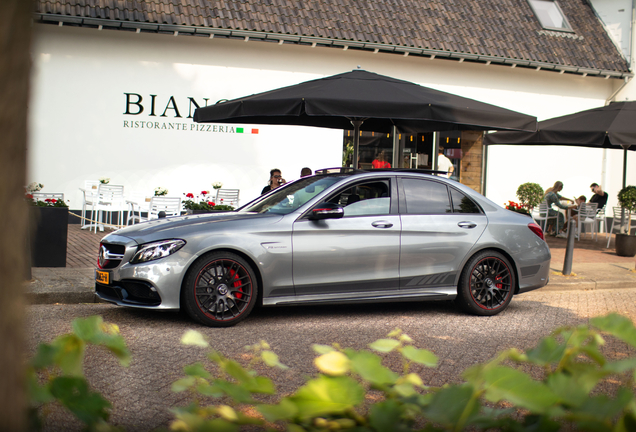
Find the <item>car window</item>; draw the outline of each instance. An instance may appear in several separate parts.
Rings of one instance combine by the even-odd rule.
[[[287,184],[266,195],[241,209],[241,211],[247,212],[288,214],[306,203],[311,199],[338,181],[342,180],[343,176],[314,176],[302,178]]]
[[[452,212],[451,205],[446,185],[438,182],[420,179],[405,178],[402,182],[405,196],[406,206],[406,213],[411,214],[444,214]]]
[[[376,215],[390,214],[390,181],[388,180],[377,180],[362,182],[338,191],[327,199],[328,202],[342,205],[344,208],[344,217],[353,216]]]
[[[477,204],[471,199],[461,192],[455,189],[450,188],[452,201],[453,205],[453,213],[481,213],[481,211]]]

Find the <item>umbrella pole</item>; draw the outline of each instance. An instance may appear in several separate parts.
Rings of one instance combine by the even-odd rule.
[[[622,187],[623,189],[626,187],[626,183],[627,163],[627,156],[628,158],[627,151],[627,147],[624,147],[623,150],[624,150],[623,157],[623,174]]]
[[[352,167],[356,170],[358,167],[358,159],[359,143],[360,127],[364,121],[360,120],[350,120],[354,128],[354,133],[352,163]]]

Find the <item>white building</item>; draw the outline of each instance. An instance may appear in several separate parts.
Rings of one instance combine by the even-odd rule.
[[[343,131],[285,126],[233,125],[204,125],[191,122],[195,107],[360,68],[536,116],[540,120],[604,105],[611,100],[633,100],[636,90],[632,84],[632,4],[628,0],[594,0],[589,6],[577,0],[427,1],[386,2],[378,0],[300,3],[273,2],[118,1],[108,7],[98,0],[57,0],[39,3],[34,17],[33,74],[30,108],[29,180],[45,184],[44,192],[64,192],[72,210],[80,208],[83,182],[109,176],[111,184],[123,184],[127,191],[151,195],[156,187],[166,187],[171,196],[211,189],[211,182],[220,181],[228,188],[240,188],[243,203],[257,196],[268,180],[270,168],[280,168],[287,180],[298,178],[301,167],[322,168],[342,165]],[[515,199],[517,185],[530,181],[549,187],[558,179],[565,183],[564,196],[590,195],[589,184],[598,181],[610,195],[609,206],[615,205],[622,178],[622,151],[586,148],[490,146],[485,175],[478,163],[476,189],[487,179],[486,195],[499,204]],[[628,151],[628,184],[636,184],[636,154]],[[469,163],[459,161],[459,171],[468,173]]]

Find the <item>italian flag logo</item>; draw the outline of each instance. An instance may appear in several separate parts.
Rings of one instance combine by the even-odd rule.
[[[236,133],[257,134],[259,133],[259,129],[254,128],[250,129],[240,128],[242,127],[237,127],[236,129]]]

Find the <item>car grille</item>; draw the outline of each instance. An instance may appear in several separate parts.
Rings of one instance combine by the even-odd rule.
[[[121,245],[105,243],[100,243],[100,247],[98,259],[98,264],[101,269],[114,269],[120,265],[124,256],[125,250],[125,246]]]
[[[126,303],[151,306],[155,306],[161,304],[161,299],[159,295],[153,288],[151,284],[138,281],[125,280],[118,281],[111,285],[104,285],[96,282],[95,290],[103,298],[107,300],[118,301]]]

